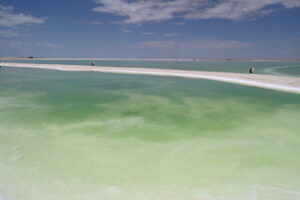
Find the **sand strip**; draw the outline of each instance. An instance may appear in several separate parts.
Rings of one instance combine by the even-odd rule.
[[[135,68],[117,67],[95,66],[95,67],[80,65],[70,65],[48,64],[42,64],[20,63],[1,63],[1,67],[12,67],[31,68],[48,69],[52,70],[69,71],[83,71],[104,72],[109,73],[132,74],[148,75],[163,76],[173,76],[178,77],[193,78],[208,79],[213,80],[233,83],[276,90],[291,92],[300,94],[300,78],[293,77],[275,76],[268,75],[250,74],[219,72],[196,71],[176,70],[163,69],[145,68]]]
[[[193,59],[189,58],[163,58],[159,59],[151,58],[93,58],[81,57],[83,58],[76,57],[78,58],[63,58],[61,57],[57,58],[37,57],[32,58],[26,57],[0,57],[0,60],[26,60],[30,61],[41,60],[46,60],[44,61],[51,60],[84,60],[89,61],[104,60],[125,61],[194,61],[192,62],[202,61],[207,62],[205,61],[222,62],[235,62],[233,61],[242,62],[300,62],[300,60],[284,59],[271,60],[267,59],[228,59],[203,59],[197,58]]]

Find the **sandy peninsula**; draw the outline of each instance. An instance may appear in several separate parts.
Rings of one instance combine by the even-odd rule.
[[[300,60],[298,59],[247,59],[227,58],[213,59],[193,58],[101,58],[89,57],[91,58],[83,57],[74,57],[70,58],[66,57],[66,58],[61,57],[57,58],[53,57],[54,58],[46,57],[0,57],[0,60],[4,60],[2,61],[8,60],[12,61],[13,60],[19,60],[17,61],[26,60],[32,61],[39,60],[83,60],[94,61],[98,60],[103,61],[111,60],[124,61],[194,61],[201,61],[226,62],[224,61],[231,62],[282,62],[300,62]]]
[[[169,76],[189,78],[206,79],[226,82],[257,87],[270,89],[282,91],[291,92],[300,94],[300,78],[293,77],[275,76],[270,75],[248,74],[235,73],[219,72],[195,71],[178,70],[147,68],[137,68],[115,67],[99,66],[91,67],[93,66],[75,65],[46,64],[17,63],[1,63],[2,68],[3,67],[34,68],[65,71],[82,71],[101,72],[108,73],[131,74],[147,75],[162,76]]]

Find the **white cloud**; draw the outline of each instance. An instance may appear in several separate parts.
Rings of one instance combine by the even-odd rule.
[[[90,24],[99,25],[105,24],[103,22],[99,21],[93,21],[95,22],[90,22]]]
[[[293,8],[300,7],[300,0],[222,0],[218,1],[202,0],[138,0],[134,1],[122,0],[94,0],[95,3],[100,5],[92,10],[99,12],[110,13],[116,15],[126,17],[122,22],[125,23],[143,23],[149,21],[161,21],[175,18],[196,19],[207,19],[211,18],[232,19],[236,20],[243,19],[250,16],[252,17],[266,15],[274,11],[274,10],[265,8],[268,6],[275,5],[280,5],[287,8]]]
[[[41,18],[30,16],[32,15],[27,15],[20,13],[19,14],[14,12],[14,8],[11,6],[6,6],[0,5],[0,27],[14,27],[20,25],[39,24],[44,23],[46,19],[45,18]]]
[[[124,30],[122,30],[122,32],[127,33],[131,33],[132,31],[133,30],[126,29]]]
[[[176,0],[172,1],[154,0],[140,0],[132,2],[125,0],[95,0],[96,3],[101,5],[92,10],[99,12],[111,13],[117,15],[128,17],[122,22],[129,23],[141,23],[147,21],[159,21],[163,20],[172,19],[175,13],[192,9],[189,4],[193,2],[198,2],[194,0]]]
[[[152,32],[142,32],[143,35],[156,35],[156,33]]]
[[[32,34],[28,34],[20,33],[14,30],[8,29],[6,30],[0,30],[0,36],[3,37],[29,37],[33,36]]]
[[[11,6],[6,6],[0,5],[0,10],[3,10],[8,11],[13,10],[13,7]]]
[[[187,23],[185,22],[176,22],[175,24],[179,25],[183,25]]]
[[[53,43],[47,42],[30,42],[14,41],[2,41],[4,40],[0,41],[0,45],[1,44],[8,47],[14,48],[31,47],[55,47],[59,45]]]
[[[52,47],[54,47],[59,46],[57,44],[49,42],[36,42],[32,43],[29,43],[24,45],[37,46]]]
[[[215,6],[204,9],[200,12],[191,12],[186,15],[185,14],[185,18],[190,19],[207,19],[211,18],[232,19],[243,19],[249,16],[255,16],[266,15],[274,11],[273,9],[267,9],[266,6],[277,5],[281,5],[288,8],[300,7],[300,0],[253,0],[249,1],[245,0],[226,0],[228,1],[223,1],[215,5]]]
[[[0,36],[3,37],[17,37],[21,35],[17,32],[12,30],[0,30]]]
[[[175,49],[173,48],[185,50],[192,49],[221,49],[236,48],[251,47],[255,46],[254,44],[246,42],[232,41],[209,40],[198,40],[194,41],[186,42],[164,41],[152,41],[142,42],[140,45],[143,47],[147,47],[165,49]]]
[[[179,35],[176,33],[167,33],[165,34],[164,35],[164,36],[169,37],[174,37]]]
[[[149,41],[145,42],[141,42],[140,45],[142,47],[160,48],[161,49],[171,49],[176,47],[176,45],[177,47],[176,42],[170,41]]]

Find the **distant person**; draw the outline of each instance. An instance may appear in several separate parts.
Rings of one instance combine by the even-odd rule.
[[[249,73],[252,73],[250,74],[254,73],[254,69],[255,71],[254,67],[252,67],[249,69]]]
[[[91,62],[91,65],[94,66],[95,66],[96,63],[95,62]]]

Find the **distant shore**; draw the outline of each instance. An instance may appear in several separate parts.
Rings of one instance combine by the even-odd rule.
[[[280,59],[276,60],[268,59],[233,59],[229,58],[225,59],[207,59],[193,58],[179,59],[173,58],[175,59],[157,59],[129,58],[55,58],[37,57],[2,57],[0,60],[48,60],[91,60],[89,61],[96,60],[111,60],[138,61],[217,61],[226,61],[231,62],[238,61],[257,62],[300,62],[300,59],[294,59],[296,60],[288,59]]]
[[[244,85],[276,90],[296,93],[300,94],[300,78],[293,77],[275,76],[269,75],[247,74],[236,73],[220,72],[194,71],[177,70],[159,69],[135,68],[118,67],[114,67],[98,66],[96,67],[80,65],[71,65],[49,64],[42,64],[20,63],[1,63],[2,68],[3,67],[34,68],[64,71],[80,71],[101,72],[108,73],[131,74],[145,75],[162,76],[169,76],[189,78],[206,79],[226,82]]]

